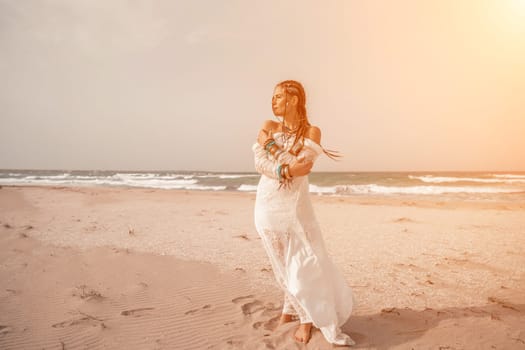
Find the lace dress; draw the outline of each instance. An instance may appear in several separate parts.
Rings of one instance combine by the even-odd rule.
[[[321,147],[310,139],[304,138],[304,146],[297,157],[288,152],[284,152],[275,160],[257,142],[253,146],[256,170],[262,174],[258,185],[255,206],[255,225],[264,245],[277,281],[284,292],[284,300],[283,313],[297,315],[302,323],[312,322],[322,333],[329,343],[341,345],[351,345],[355,344],[349,336],[341,332],[340,328],[350,316],[353,305],[353,297],[352,292],[341,273],[328,256],[319,226],[316,220],[309,196],[309,184],[307,176],[294,177],[290,187],[279,189],[278,176],[276,172],[278,164],[291,163],[296,157],[314,161],[323,152]],[[288,151],[293,143],[293,136],[286,141],[283,133],[274,133],[276,145]]]

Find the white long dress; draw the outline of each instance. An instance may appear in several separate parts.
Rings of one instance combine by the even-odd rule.
[[[276,160],[257,143],[253,145],[255,168],[261,175],[257,190],[254,215],[256,229],[261,237],[277,281],[284,292],[284,300],[283,313],[299,315],[301,323],[312,322],[322,333],[328,342],[340,345],[355,345],[354,341],[346,334],[342,333],[340,328],[350,316],[353,305],[352,291],[339,270],[333,263],[327,253],[319,226],[315,217],[309,196],[309,187],[308,176],[294,177],[291,186],[279,188],[277,169],[279,164],[290,163],[297,158],[303,158],[314,161],[323,151],[321,147],[310,139],[305,138],[303,150],[296,157],[286,151]],[[286,141],[283,133],[274,133],[276,145],[288,151],[293,143],[293,136]]]

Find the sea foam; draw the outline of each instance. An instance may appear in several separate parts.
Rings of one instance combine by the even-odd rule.
[[[525,177],[521,177],[517,175],[512,177],[510,175],[504,176],[495,176],[498,178],[485,178],[463,177],[451,177],[435,176],[429,175],[421,176],[409,175],[409,179],[419,180],[426,183],[443,183],[464,182],[487,183],[517,184],[521,183],[525,183]]]

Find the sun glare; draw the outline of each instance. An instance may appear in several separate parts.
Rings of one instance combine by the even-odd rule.
[[[519,34],[525,34],[525,0],[508,0],[502,1],[493,2],[495,19],[499,22],[498,25],[499,26],[510,34],[512,33]]]

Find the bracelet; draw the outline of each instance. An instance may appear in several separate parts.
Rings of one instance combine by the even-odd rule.
[[[271,147],[272,146],[275,144],[275,140],[273,139],[269,139],[265,142],[264,147],[267,152]]]
[[[272,154],[272,155],[279,150],[279,148],[275,142],[268,147],[268,152]]]
[[[283,188],[284,187],[285,189],[290,187],[292,183],[292,177],[289,172],[289,164],[283,164],[278,166],[277,171],[278,169],[279,179],[279,189]]]
[[[285,178],[287,179],[291,179],[292,177],[289,172],[289,164],[286,164],[286,166],[284,170]]]

